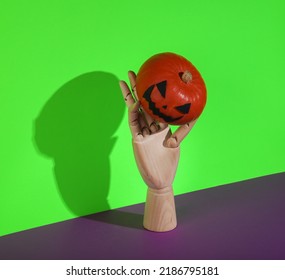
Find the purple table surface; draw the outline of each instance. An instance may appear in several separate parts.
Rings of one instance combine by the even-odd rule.
[[[137,259],[160,259],[233,260],[285,259],[285,172],[258,178],[193,192],[181,195],[175,197],[178,221],[178,226],[175,230],[164,233],[149,232],[142,227],[144,204],[139,204],[95,214],[28,230],[0,237],[0,259],[39,259],[44,260],[57,259],[99,259],[103,260],[110,259]]]

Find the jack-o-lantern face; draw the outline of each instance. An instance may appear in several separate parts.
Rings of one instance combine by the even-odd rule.
[[[175,104],[175,106],[171,108],[168,106],[171,106],[167,103],[166,94],[167,82],[166,80],[154,85],[152,85],[147,89],[143,95],[143,97],[148,103],[149,108],[154,115],[164,120],[164,122],[169,123],[173,123],[179,121],[182,117],[183,119],[183,115],[188,114],[191,106],[191,103],[187,103],[180,105]]]
[[[137,93],[142,106],[147,113],[157,121],[166,123],[179,125],[187,123],[198,118],[202,112],[206,102],[206,88],[203,80],[199,72],[191,63],[181,56],[171,53],[162,53],[152,57],[143,64],[138,73],[137,78]]]

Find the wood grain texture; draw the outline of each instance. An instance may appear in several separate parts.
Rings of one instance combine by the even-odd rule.
[[[176,214],[174,196],[172,187],[169,187],[161,189],[156,189],[148,188],[147,197],[145,206],[143,226],[148,230],[156,232],[164,232],[172,230],[177,226]]]
[[[171,132],[169,128],[166,128],[154,134],[152,134],[140,141],[133,140],[133,148],[136,161],[138,168],[143,179],[147,186],[154,189],[162,189],[171,186],[173,183],[177,168],[180,155],[180,147],[172,148],[168,148],[164,146],[165,141],[171,136]]]

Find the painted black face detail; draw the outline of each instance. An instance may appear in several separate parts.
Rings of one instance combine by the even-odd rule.
[[[157,84],[156,85],[162,97],[165,98],[166,93],[166,89],[167,81],[165,81],[167,80],[163,81]]]
[[[191,103],[189,103],[179,106],[175,107],[176,110],[183,114],[186,114],[190,111]]]
[[[147,100],[149,105],[149,109],[153,112],[153,114],[161,118],[166,122],[169,123],[174,122],[182,118],[183,116],[178,117],[176,118],[166,115],[157,108],[151,98],[151,94],[156,85],[159,92],[164,99],[166,95],[166,90],[167,82],[166,80],[159,83],[152,85],[144,92],[143,97],[143,98]],[[175,109],[179,112],[183,114],[187,114],[189,111],[192,103],[188,103],[183,105],[175,107]],[[168,105],[164,105],[163,108],[166,109]]]

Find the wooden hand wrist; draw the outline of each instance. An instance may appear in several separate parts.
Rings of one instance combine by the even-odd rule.
[[[160,189],[148,188],[144,214],[143,226],[150,231],[161,232],[169,231],[175,228],[177,225],[175,205],[174,196],[172,187],[167,187]]]

